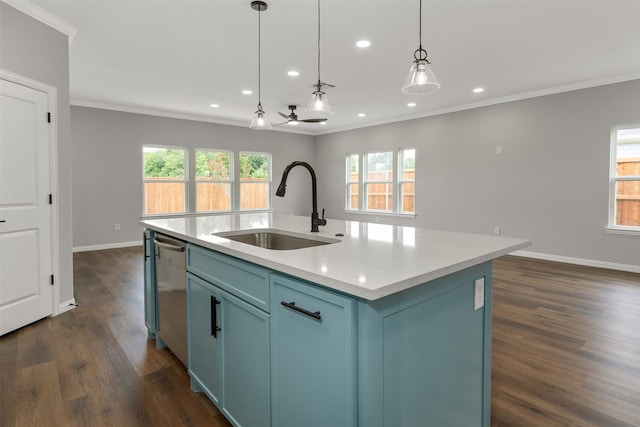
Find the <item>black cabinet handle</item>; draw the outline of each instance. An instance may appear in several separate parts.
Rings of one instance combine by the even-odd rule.
[[[312,312],[302,308],[296,306],[294,301],[291,302],[281,301],[281,305],[282,305],[290,309],[310,317],[315,319],[318,320],[322,320],[320,311],[318,311]]]
[[[147,241],[149,240],[147,237],[145,232],[143,232],[143,251],[145,261],[149,256],[147,252]]]
[[[220,301],[213,295],[212,294],[210,298],[211,306],[211,335],[215,338],[217,338],[217,332],[222,330],[221,329],[221,328],[217,326],[217,312],[216,305],[220,303]]]

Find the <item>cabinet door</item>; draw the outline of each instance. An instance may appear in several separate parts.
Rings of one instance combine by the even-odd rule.
[[[155,334],[157,330],[156,313],[156,292],[155,288],[156,284],[155,277],[155,246],[153,243],[153,231],[149,230],[144,230],[143,235],[144,278],[144,308],[145,322],[148,332],[149,338],[155,338]]]
[[[347,297],[277,275],[271,275],[272,356],[272,425],[280,427],[317,426],[355,426],[357,417],[356,396],[356,343],[355,300]]]
[[[203,391],[219,407],[222,394],[222,365],[221,350],[222,346],[219,325],[221,305],[221,291],[210,284],[187,272],[188,351],[188,368],[191,379],[191,388],[196,391]]]
[[[237,426],[249,427],[270,425],[270,371],[269,332],[269,314],[226,292],[221,290],[221,332],[223,347],[223,400],[221,408],[222,412]]]

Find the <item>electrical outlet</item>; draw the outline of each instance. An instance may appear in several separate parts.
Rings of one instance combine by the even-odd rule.
[[[494,234],[496,235],[500,235],[501,233],[501,227],[494,227]]]
[[[115,223],[115,229],[116,231],[120,231],[121,230],[121,226],[120,223]]]
[[[474,283],[474,311],[476,311],[483,307],[484,307],[484,295],[485,279],[483,276],[482,278],[476,279]]]
[[[502,147],[498,146],[500,147],[496,147],[496,155],[501,155],[502,153]]]

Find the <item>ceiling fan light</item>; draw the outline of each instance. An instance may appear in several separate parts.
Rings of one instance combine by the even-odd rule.
[[[249,127],[252,129],[256,129],[260,130],[265,129],[271,129],[272,126],[265,114],[260,105],[258,109],[255,113],[255,115],[251,122]]]
[[[415,95],[427,94],[437,91],[441,86],[432,69],[429,62],[425,59],[415,60],[411,67],[408,75],[402,88],[402,92],[406,94]]]
[[[332,113],[328,99],[326,96],[326,93],[319,89],[314,91],[305,111],[314,118],[322,117],[326,117],[327,115]]]

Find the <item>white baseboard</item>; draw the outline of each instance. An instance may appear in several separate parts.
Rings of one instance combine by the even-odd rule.
[[[75,297],[70,300],[66,301],[59,304],[58,315],[70,310],[74,309],[77,305],[75,301]]]
[[[106,244],[85,246],[73,247],[73,252],[80,252],[101,250],[122,248],[138,246],[142,246],[142,241],[134,241],[130,242],[125,242]]]
[[[636,265],[631,265],[594,260],[547,254],[518,250],[510,254],[512,255],[557,262],[593,267],[637,273],[640,273],[640,266]]]

